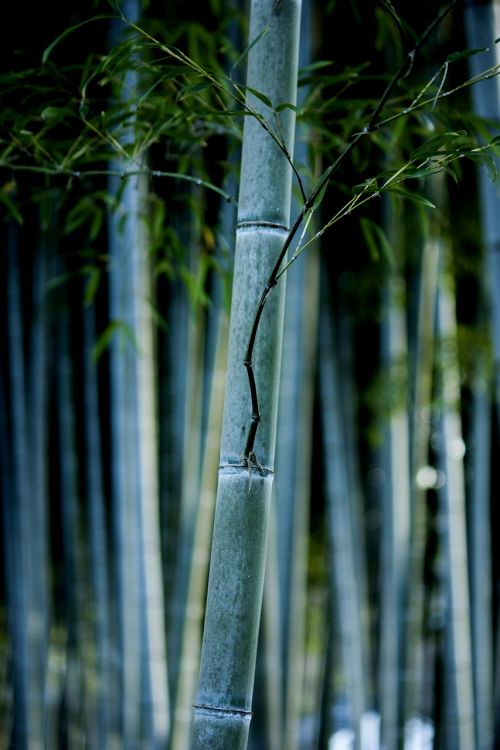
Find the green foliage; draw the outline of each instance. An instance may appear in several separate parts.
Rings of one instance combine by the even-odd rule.
[[[0,78],[7,104],[1,115],[0,166],[14,174],[31,173],[65,185],[76,197],[69,199],[64,232],[69,235],[86,227],[92,242],[101,234],[107,209],[105,193],[96,183],[110,170],[110,159],[120,156],[127,166],[122,175],[142,172],[154,179],[183,179],[234,201],[220,186],[225,154],[212,165],[202,155],[223,137],[229,150],[240,141],[243,116],[255,116],[273,139],[283,148],[278,115],[287,108],[296,110],[298,121],[313,127],[317,136],[310,161],[335,162],[340,148],[362,132],[390,76],[368,60],[341,67],[331,60],[318,60],[300,71],[299,85],[307,89],[307,96],[299,108],[286,102],[274,102],[254,88],[248,88],[235,80],[235,74],[269,30],[265,29],[239,54],[223,31],[234,14],[217,2],[211,10],[220,15],[219,32],[188,20],[179,22],[165,34],[163,26],[146,15],[140,26],[128,20],[120,13],[101,13],[69,26],[45,47],[39,68],[4,72]],[[424,82],[416,70],[401,78],[382,110],[375,126],[352,151],[344,169],[336,170],[336,182],[349,199],[325,221],[325,229],[384,192],[428,206],[432,205],[414,182],[442,170],[456,180],[460,176],[459,160],[466,158],[485,166],[495,180],[495,141],[479,142],[489,128],[485,122],[440,103],[472,83],[466,79],[445,91],[448,69],[484,49],[464,49],[445,55],[443,64]],[[79,63],[60,64],[61,53],[90,26],[105,30],[111,21],[128,29],[122,39],[104,51],[91,52]],[[377,9],[378,46],[392,45],[395,57],[401,56],[402,40],[417,38],[408,23],[399,15],[392,3],[383,3],[384,9]],[[12,200],[10,189],[0,191],[0,200],[17,222],[22,222],[22,206]],[[154,244],[158,247],[160,215],[158,211],[152,213]],[[397,165],[387,165],[396,141],[401,159]],[[314,200],[314,210],[324,201],[326,183]],[[78,195],[77,183],[85,183],[85,198]],[[498,74],[496,68],[484,73],[484,77]],[[150,167],[150,153],[154,152],[154,168]],[[234,60],[226,74],[227,58]],[[384,162],[383,170],[372,166]]]
[[[100,358],[108,349],[114,336],[118,337],[120,347],[123,348],[131,344],[136,350],[138,346],[132,331],[125,321],[117,320],[112,320],[106,327],[98,337],[92,351],[92,359],[96,363]]]

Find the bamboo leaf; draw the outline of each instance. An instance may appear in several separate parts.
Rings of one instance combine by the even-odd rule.
[[[42,55],[42,64],[46,63],[55,47],[74,32],[86,25],[101,20],[108,20],[118,18],[112,14],[99,14],[67,28],[45,49]]]
[[[413,192],[402,188],[398,186],[396,187],[391,185],[387,190],[392,193],[401,197],[430,208],[436,208],[435,204],[423,196],[419,193]]]
[[[212,82],[208,81],[201,82],[195,83],[184,86],[179,97],[181,101],[186,99],[190,96],[204,92],[208,89],[213,87]]]
[[[0,192],[0,200],[6,207],[9,213],[15,220],[19,225],[23,225],[24,221],[22,216],[18,208],[15,203],[12,199],[3,188]]]
[[[440,152],[443,147],[452,145],[456,147],[458,139],[463,139],[466,135],[465,131],[451,131],[433,137],[416,149],[412,154],[412,161],[416,161],[428,157],[432,156]]]
[[[41,114],[42,119],[47,120],[60,120],[67,117],[73,113],[69,108],[63,107],[47,106],[49,107],[44,108]]]
[[[262,31],[251,41],[243,51],[234,64],[231,69],[229,77],[232,78],[234,72],[237,67],[240,63],[248,54],[253,47],[262,39],[267,35],[270,29],[270,25],[266,25]]]
[[[496,181],[498,174],[497,168],[495,160],[492,156],[488,154],[483,151],[477,152],[472,151],[465,154],[470,160],[474,161],[487,169],[488,175],[492,182]]]
[[[256,89],[249,86],[244,87],[247,92],[249,92],[271,109],[273,109],[273,105],[270,99],[265,95]]]
[[[114,334],[118,332],[122,334],[122,345],[126,339],[137,349],[136,341],[130,326],[123,321],[114,320],[110,322],[97,339],[92,350],[92,361],[97,362],[105,351],[107,350]]]
[[[371,255],[372,259],[376,261],[380,261],[380,250],[382,254],[392,267],[395,263],[395,258],[393,249],[385,233],[380,226],[366,217],[362,217],[360,222],[362,233]]]
[[[295,105],[286,102],[279,105],[274,110],[278,113],[286,109],[289,109],[297,113],[300,111],[300,108]]]
[[[320,60],[303,67],[299,71],[299,76],[303,76],[304,74],[328,67],[334,64],[332,60]]]
[[[90,271],[88,280],[85,287],[84,298],[84,305],[87,306],[91,305],[94,301],[99,285],[101,277],[101,273],[100,269],[95,268]]]
[[[447,56],[446,61],[449,62],[454,62],[462,59],[467,58],[482,52],[488,51],[488,48],[473,48],[453,53]]]

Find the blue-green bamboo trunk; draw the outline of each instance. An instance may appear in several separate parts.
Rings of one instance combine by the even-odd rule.
[[[269,504],[273,478],[284,294],[281,284],[270,297],[259,328],[253,360],[262,418],[255,445],[255,452],[260,466],[247,467],[242,459],[251,412],[249,392],[243,361],[258,302],[288,232],[291,189],[291,168],[283,152],[254,118],[245,119],[228,362],[219,480],[200,676],[195,718],[193,747],[237,750],[247,746],[265,563]],[[284,102],[295,103],[296,90],[300,4],[297,0],[253,0],[251,7],[250,40],[260,39],[249,51],[247,85],[264,93],[275,105]],[[280,114],[281,128],[288,153],[293,151],[294,113],[286,110]],[[275,125],[271,110],[255,97],[249,95],[249,102]]]

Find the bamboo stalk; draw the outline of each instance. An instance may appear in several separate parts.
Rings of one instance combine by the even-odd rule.
[[[424,660],[423,653],[424,565],[426,537],[426,493],[428,488],[423,480],[428,467],[431,426],[432,380],[435,314],[437,291],[439,248],[436,242],[431,239],[424,243],[420,274],[413,390],[411,463],[411,494],[408,580],[405,605],[406,615],[404,642],[405,651],[403,683],[403,718],[406,723],[414,721],[422,712]]]
[[[227,315],[221,312],[212,378],[212,384],[200,484],[200,499],[194,531],[185,610],[180,651],[180,666],[175,700],[174,717],[170,747],[176,750],[189,746],[192,726],[192,707],[198,674],[203,618],[203,608],[210,553],[210,543],[215,502],[217,467],[221,430],[228,329]]]
[[[145,178],[135,174],[123,186],[115,176],[109,177],[109,189],[117,204],[109,222],[110,266],[110,318],[120,327],[121,340],[115,335],[111,349],[111,398],[113,454],[113,503],[120,639],[121,724],[124,746],[133,746],[142,740],[158,744],[166,743],[170,726],[161,553],[159,533],[158,465],[156,385],[154,371],[154,346],[150,305],[151,285],[145,218]],[[126,100],[139,90],[140,83],[136,70],[127,70],[118,95]],[[139,0],[125,0],[121,8],[128,19],[136,23],[141,12]],[[134,140],[134,123],[119,135],[123,147]],[[124,29],[115,26],[114,35],[119,38]],[[115,165],[123,167],[123,159]]]
[[[48,474],[48,358],[49,354],[46,297],[44,288],[50,273],[53,236],[46,233],[40,238],[40,244],[35,253],[32,284],[33,310],[30,337],[29,381],[28,403],[32,426],[30,433],[30,456],[33,493],[31,510],[33,527],[37,532],[32,541],[34,604],[36,610],[33,634],[36,656],[36,690],[39,696],[40,726],[45,727],[45,704],[51,600],[49,568],[49,539]],[[43,727],[40,733],[43,737],[44,731]]]
[[[305,630],[310,482],[312,462],[312,442],[315,356],[318,307],[312,300],[319,299],[319,258],[316,253],[305,255],[301,264],[294,268],[288,281],[283,363],[280,397],[279,432],[284,438],[278,442],[277,467],[287,467],[282,480],[276,487],[276,500],[279,522],[280,582],[283,598],[281,620],[283,632],[283,656],[284,746],[292,750],[298,743],[305,661]]]
[[[65,293],[57,313],[56,328],[58,336],[56,379],[58,396],[57,403],[57,415],[59,458],[60,510],[63,560],[62,579],[62,589],[64,597],[65,631],[65,664],[63,700],[66,725],[63,729],[70,745],[77,742],[80,730],[80,722],[85,700],[83,673],[84,641],[84,594],[87,582],[83,565],[82,532],[79,485],[79,464],[76,433],[77,425],[74,358],[71,343],[71,311],[69,297]],[[62,255],[59,259],[61,272],[66,271]]]
[[[491,441],[489,411],[489,396],[485,391],[484,375],[484,362],[480,361],[474,391],[474,436],[473,477],[471,489],[471,591],[474,670],[474,692],[476,712],[476,740],[478,750],[492,747],[494,732],[494,667],[491,657],[494,642],[490,614],[492,600],[491,577],[491,537],[490,533],[489,452]],[[484,278],[480,284],[491,326],[494,364],[493,379],[497,411],[497,421],[500,425],[500,305],[495,288],[500,277],[498,250],[500,239],[499,207],[497,186],[490,181],[484,169],[478,171],[483,240],[485,249]],[[468,44],[485,50],[478,61],[476,55],[469,60],[470,73],[474,76],[484,64],[494,64],[499,60],[495,42],[500,26],[499,3],[488,2],[483,4],[471,3],[465,8],[464,19]],[[472,96],[475,111],[479,115],[494,121],[500,121],[500,99],[497,80],[483,82],[473,87]]]
[[[339,626],[342,666],[350,715],[350,724],[354,734],[354,747],[360,747],[361,721],[366,705],[365,682],[366,668],[363,661],[363,628],[360,604],[359,579],[357,575],[355,542],[352,530],[352,516],[349,506],[352,501],[347,470],[345,437],[340,414],[341,395],[333,339],[333,330],[325,303],[320,310],[320,345],[319,352],[320,372],[320,392],[322,408],[324,457],[326,474],[326,488],[328,508],[328,522],[330,553],[331,596],[336,608]]]
[[[230,326],[228,365],[218,488],[204,634],[194,730],[194,748],[243,748],[247,745],[265,562],[268,511],[273,477],[284,293],[283,287],[277,289],[263,318],[255,348],[254,369],[261,400],[262,423],[255,446],[256,465],[241,460],[248,425],[249,405],[248,388],[242,365],[258,301],[287,235],[291,192],[291,167],[285,156],[256,120],[246,118],[244,131],[235,265]],[[300,2],[275,3],[268,0],[253,0],[251,7],[250,40],[256,39],[265,29],[269,31],[249,50],[247,85],[261,91],[274,102],[295,102],[300,8]],[[284,111],[280,117],[287,152],[292,153],[294,113]],[[265,115],[270,113],[264,103],[251,96],[253,104]]]
[[[319,257],[317,252],[310,252],[299,258],[287,280],[287,290],[280,390],[280,407],[278,417],[278,432],[280,439],[277,446],[276,464],[281,480],[275,485],[279,574],[281,596],[282,664],[281,673],[283,701],[283,746],[290,750],[298,747],[300,717],[303,706],[303,689],[305,662],[308,539],[312,445],[314,382],[316,357],[319,286]],[[310,64],[312,57],[312,10],[310,1],[302,2],[299,64],[301,68]],[[311,137],[310,128],[298,128],[295,156],[297,163],[305,163],[307,159],[307,146]],[[299,95],[299,101],[307,95],[303,90]]]
[[[398,230],[401,217],[394,214],[395,206],[386,205],[387,234],[394,251],[396,268],[389,268],[384,298],[384,317],[382,323],[382,367],[386,377],[389,414],[384,432],[384,450],[385,480],[383,495],[381,554],[381,587],[379,686],[382,744],[388,750],[399,747],[402,740],[401,722],[402,708],[401,691],[403,659],[404,610],[408,581],[408,558],[410,531],[410,444],[408,410],[408,354],[406,320],[406,291],[401,267],[402,237]]]
[[[259,635],[255,676],[253,711],[256,718],[251,722],[248,747],[252,750],[274,750],[282,747],[283,721],[283,698],[281,648],[282,634],[280,625],[279,596],[280,591],[277,554],[277,517],[276,506],[271,502],[269,515],[268,548],[266,558],[262,611]]]
[[[12,553],[16,584],[11,591],[12,599],[10,603],[10,630],[12,649],[13,718],[12,733],[12,743],[18,748],[29,748],[32,743],[43,744],[43,711],[41,701],[40,687],[37,683],[35,670],[37,659],[33,634],[34,619],[37,615],[35,602],[33,561],[30,542],[33,534],[30,483],[30,448],[28,436],[28,420],[26,392],[26,370],[24,353],[20,266],[20,249],[17,230],[11,223],[7,229],[7,299],[8,383],[11,429],[11,504],[10,521]]]
[[[451,691],[447,714],[446,730],[448,739],[457,750],[473,748],[475,744],[475,724],[470,623],[469,579],[465,508],[465,487],[463,457],[465,448],[462,436],[460,410],[460,387],[456,341],[456,322],[453,292],[449,275],[443,273],[438,296],[437,315],[437,332],[441,339],[441,379],[440,386],[442,401],[441,423],[442,439],[442,460],[446,481],[440,491],[443,511],[448,608],[447,616],[448,642],[448,683]],[[446,255],[442,260],[443,265],[447,262]]]
[[[400,692],[404,596],[407,586],[410,501],[410,465],[409,430],[406,401],[401,392],[406,383],[402,381],[402,371],[407,359],[406,326],[405,312],[402,302],[403,281],[392,273],[386,290],[387,310],[383,333],[383,366],[388,375],[388,384],[397,401],[391,404],[386,431],[385,451],[386,481],[384,487],[381,578],[382,584],[381,619],[380,672],[381,735],[384,748],[396,750],[400,743]]]
[[[494,381],[498,418],[500,424],[500,299],[496,289],[500,275],[500,254],[498,250],[500,239],[499,205],[497,187],[489,178],[485,170],[481,169],[478,175],[481,204],[480,203],[483,229],[483,240],[486,251],[486,266],[487,286],[490,295],[492,336],[494,359]],[[469,63],[471,73],[475,74],[480,71],[486,60],[486,64],[496,64],[498,60],[498,45],[494,43],[500,32],[500,7],[498,2],[477,3],[472,1],[465,9],[465,20],[468,42],[479,48],[486,48],[479,59],[475,56],[471,57]],[[480,116],[500,123],[500,95],[498,89],[498,78],[476,84],[472,89],[472,96],[476,113]],[[500,161],[496,156],[497,169]]]
[[[472,455],[470,468],[472,475],[469,483],[470,495],[470,509],[469,514],[470,542],[471,620],[474,678],[474,694],[476,725],[476,750],[487,750],[493,746],[494,738],[493,673],[493,637],[491,615],[493,601],[491,575],[491,522],[490,518],[491,496],[491,414],[490,379],[486,374],[488,368],[483,358],[479,356],[473,396]]]
[[[99,396],[97,372],[97,365],[92,360],[92,354],[95,343],[95,308],[89,305],[83,312],[83,362],[85,425],[85,463],[88,516],[88,529],[92,596],[91,605],[91,622],[95,659],[95,691],[93,696],[92,718],[93,724],[89,732],[89,746],[97,750],[106,746],[110,725],[110,708],[116,701],[110,676],[110,618],[109,567],[104,497],[101,434],[99,420]]]
[[[170,646],[171,650],[171,678],[174,696],[179,692],[179,682],[184,680],[182,674],[182,651],[187,613],[189,589],[189,581],[194,544],[195,529],[199,510],[201,475],[202,471],[202,414],[204,339],[203,311],[199,305],[196,309],[189,309],[185,345],[185,366],[182,374],[186,381],[185,388],[185,398],[182,461],[181,470],[182,482],[179,513],[179,522],[175,538],[176,553],[175,566],[175,579],[172,593]],[[178,704],[176,699],[176,709],[185,721],[186,706]]]

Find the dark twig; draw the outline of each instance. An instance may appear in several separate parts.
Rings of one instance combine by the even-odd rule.
[[[246,369],[249,382],[252,410],[251,421],[248,431],[246,444],[243,455],[243,459],[248,465],[251,461],[251,456],[255,456],[254,448],[257,431],[261,418],[253,365],[253,352],[258,329],[264,307],[271,290],[276,286],[280,267],[289,248],[308,211],[312,209],[316,200],[330,180],[332,176],[342,162],[354,148],[361,138],[377,129],[379,125],[379,119],[384,107],[397,83],[410,73],[416,56],[431,34],[448,14],[459,0],[452,0],[436,17],[425,30],[400,65],[389,82],[364,128],[353,136],[340,154],[324,174],[308,198],[304,199],[304,204],[286,238],[260,298],[251,331],[244,360],[244,365]]]

